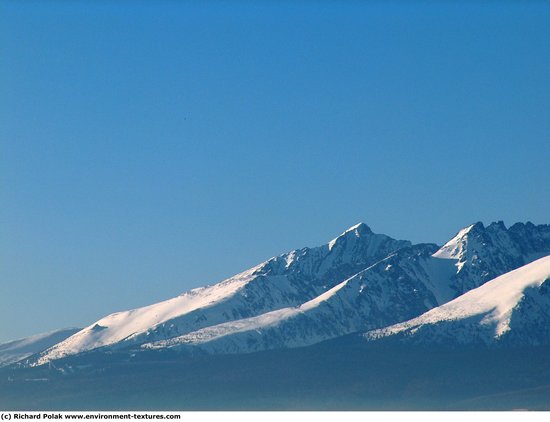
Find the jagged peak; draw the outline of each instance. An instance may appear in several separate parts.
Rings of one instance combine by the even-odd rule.
[[[525,295],[531,289],[539,289],[548,282],[550,271],[550,256],[546,256],[519,268],[505,273],[478,287],[467,292],[455,299],[429,311],[413,319],[387,327],[366,333],[366,338],[370,340],[408,332],[410,338],[417,333],[421,333],[420,328],[434,329],[425,337],[428,342],[439,340],[433,334],[442,333],[446,324],[457,324],[461,321],[465,324],[480,324],[481,330],[474,329],[470,332],[463,330],[455,331],[457,341],[474,341],[484,337],[487,343],[497,341],[505,334],[512,330],[514,314]]]
[[[474,232],[484,231],[486,228],[482,222],[480,221],[477,222],[469,226],[469,229],[467,233]]]
[[[342,239],[351,236],[357,237],[357,238],[374,234],[368,225],[362,222],[361,222],[344,231],[342,234],[332,240],[328,244],[330,250],[332,250],[335,245]]]
[[[359,223],[347,229],[342,235],[346,235],[345,234],[354,232],[358,235],[368,234],[372,234],[373,233],[369,226],[363,222],[359,222]]]
[[[491,222],[487,227],[480,221],[465,228],[460,231],[457,235],[460,234],[464,235],[470,233],[490,231],[499,230],[504,231],[515,230],[525,228],[532,230],[541,230],[550,227],[550,225],[546,224],[535,225],[530,221],[524,222],[517,222],[513,224],[509,227],[507,227],[503,220],[499,220]]]
[[[448,243],[461,239],[472,233],[481,232],[485,230],[486,229],[484,225],[481,221],[472,224],[460,230],[459,231]]]
[[[485,227],[482,222],[478,222],[462,229],[450,240],[435,253],[433,257],[456,259],[460,259],[464,251],[468,248],[468,244],[474,239],[484,245],[487,240],[494,242],[494,240],[505,235],[507,236],[515,232],[527,230],[529,231],[540,230],[541,232],[546,228],[543,226],[534,226],[531,222],[523,223],[516,223],[509,228],[507,228],[503,221],[501,220],[491,223]]]
[[[550,229],[550,225],[548,224],[540,224],[536,225],[530,221],[525,222],[527,223],[518,222],[513,224],[510,228],[511,231],[516,231],[525,229],[532,230],[548,230]]]
[[[497,228],[501,230],[505,230],[506,231],[507,229],[503,221],[501,220],[500,220],[496,222],[492,222],[487,228],[488,229],[495,229]]]
[[[484,231],[485,228],[482,222],[479,221],[462,229],[450,240],[437,251],[432,255],[437,258],[454,259],[459,259],[459,258],[464,250],[467,237],[470,233],[474,233]]]
[[[503,220],[492,221],[487,227],[481,222],[477,222],[459,231],[456,236],[447,243],[449,243],[473,234],[492,233],[499,231],[502,232],[515,231],[523,229],[536,230],[543,230],[549,227],[549,225],[534,225],[532,222],[528,221],[526,223],[518,222],[507,228]]]

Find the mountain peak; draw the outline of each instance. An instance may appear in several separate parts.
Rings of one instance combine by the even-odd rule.
[[[521,339],[520,344],[549,342],[548,331],[540,327],[547,327],[549,299],[545,287],[550,275],[550,255],[501,275],[481,286],[467,292],[455,299],[429,311],[418,317],[389,327],[368,332],[365,337],[369,340],[397,335],[406,341],[416,341],[422,337],[422,341],[427,343],[455,342],[462,343],[483,341],[487,344],[494,343],[506,337]],[[531,327],[535,327],[532,333],[525,334]]]
[[[497,228],[503,230],[507,230],[507,229],[503,221],[501,220],[497,221],[499,222],[493,222],[486,228]]]
[[[484,231],[486,229],[484,225],[481,221],[479,221],[469,226],[469,231],[468,229],[467,233],[474,232]]]
[[[437,258],[452,259],[459,259],[463,253],[466,247],[465,240],[471,232],[472,233],[479,232],[485,230],[484,226],[482,222],[478,222],[460,230],[455,236],[439,249],[433,256]]]
[[[361,222],[344,231],[341,235],[330,241],[328,245],[330,250],[332,250],[336,244],[337,244],[343,239],[350,237],[354,237],[358,238],[373,235],[373,233],[369,226],[362,222]]]
[[[217,344],[212,350],[228,353],[305,345],[368,328],[378,328],[419,316],[435,306],[441,305],[544,256],[550,257],[550,227],[518,224],[506,229],[503,222],[492,223],[486,227],[480,221],[460,230],[442,249],[430,244],[416,244],[375,233],[364,223],[355,224],[327,244],[316,247],[298,249],[271,259],[242,273],[213,285],[196,289],[172,299],[133,310],[109,315],[45,351],[29,364],[36,365],[99,348],[135,349],[150,344],[161,344],[165,347],[184,345],[190,340],[196,344]],[[489,307],[496,303],[504,314],[515,307],[517,295],[532,288],[530,284],[509,292],[506,288],[480,291],[495,293],[497,302],[486,302]],[[494,314],[498,333],[503,333],[514,320]],[[487,310],[484,294],[472,301]],[[531,302],[525,301],[522,312],[526,312]],[[534,295],[531,299],[537,303],[539,296]]]
[[[347,229],[343,234],[353,232],[357,233],[358,235],[371,234],[373,233],[369,226],[363,222],[359,222],[359,223]]]

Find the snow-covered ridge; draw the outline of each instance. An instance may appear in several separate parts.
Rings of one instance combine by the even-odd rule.
[[[433,309],[414,319],[385,328],[370,331],[364,335],[370,340],[400,335],[401,339],[408,337],[419,342],[442,342],[454,337],[454,341],[462,343],[481,341],[488,343],[497,341],[512,330],[515,313],[519,311],[521,305],[527,294],[541,296],[537,298],[538,309],[543,315],[550,316],[550,299],[546,290],[541,292],[542,285],[550,283],[550,256],[546,256],[522,267],[500,276],[446,304]],[[532,314],[526,317],[535,319],[541,316],[531,309]],[[545,340],[550,341],[550,336]]]
[[[457,260],[461,258],[465,252],[466,247],[467,245],[465,239],[466,235],[470,232],[475,225],[473,224],[460,230],[455,236],[444,245],[435,253],[433,255],[434,257],[444,259],[455,259]]]
[[[285,347],[298,347],[348,334],[386,327],[418,316],[484,284],[488,281],[550,253],[550,226],[517,223],[509,229],[500,221],[486,227],[480,222],[464,228],[441,248],[432,244],[412,245],[407,241],[396,240],[382,234],[376,234],[364,223],[353,226],[328,243],[319,247],[298,249],[271,259],[249,270],[214,285],[192,290],[172,299],[142,308],[109,315],[41,354],[36,364],[95,349],[137,350],[141,347],[200,347],[215,353],[237,353]]]
[[[482,285],[486,282],[500,275],[524,265],[546,255],[550,254],[550,225],[542,225],[536,226],[531,223],[517,223],[507,229],[502,221],[492,223],[486,227],[482,223],[478,222],[463,229],[433,255],[434,257],[454,261],[457,269],[457,273],[453,281],[453,287],[455,291],[455,297]]]
[[[0,367],[9,364],[21,361],[32,355],[43,351],[67,338],[80,330],[79,328],[68,328],[66,329],[56,330],[27,337],[0,344]]]
[[[437,246],[427,244],[404,248],[362,271],[317,297],[298,306],[283,309],[252,317],[211,326],[172,339],[145,344],[144,348],[155,349],[169,347],[178,348],[198,347],[204,351],[212,353],[245,353],[267,349],[297,347],[308,345],[364,329],[384,326],[421,313],[438,305],[437,297],[445,297],[453,267],[451,263],[431,257]],[[440,264],[447,264],[446,272]]]
[[[83,329],[64,341],[52,347],[38,360],[38,364],[79,352],[109,345],[128,340],[142,332],[179,316],[207,306],[211,306],[222,301],[230,295],[235,293],[254,277],[260,266],[251,269],[215,285],[195,289],[174,298],[152,305],[128,311],[115,313],[108,316]]]
[[[351,234],[356,237],[360,237],[366,234],[373,234],[370,228],[366,224],[362,223],[359,223],[349,228],[340,235],[329,242],[328,245],[329,250],[332,250],[333,248],[340,239],[345,237]]]
[[[147,347],[185,347],[192,345],[213,353],[240,353],[273,348],[302,346],[349,333],[362,328],[382,326],[402,318],[445,303],[455,298],[460,287],[461,276],[477,277],[477,282],[489,273],[479,264],[481,256],[490,258],[501,266],[495,265],[495,270],[514,268],[515,262],[501,259],[510,255],[510,249],[517,255],[521,255],[514,243],[509,239],[507,230],[502,223],[495,223],[486,228],[479,222],[462,230],[442,248],[434,249],[429,245],[401,249],[373,266],[362,271],[342,284],[327,300],[325,306],[315,306],[308,312],[306,304],[250,318],[208,327],[165,342],[147,344]],[[342,234],[342,238],[352,241],[363,229],[360,225],[353,227]],[[528,260],[530,253],[521,259]],[[337,242],[331,241],[332,249]]]
[[[253,330],[257,332],[280,324],[289,319],[317,307],[331,297],[346,285],[346,280],[323,294],[299,306],[280,309],[254,317],[229,322],[204,328],[200,330],[178,337],[153,343],[146,344],[142,347],[150,349],[156,349],[188,344],[200,344],[219,339],[225,336],[237,334]]]
[[[315,248],[303,248],[271,259],[251,269],[212,286],[195,289],[169,300],[134,310],[115,313],[99,320],[63,342],[56,345],[42,355],[36,363],[40,364],[69,355],[104,347],[122,348],[179,337],[206,327],[251,317],[286,308],[298,306],[320,295],[346,279],[398,249],[411,244],[407,241],[400,241],[381,234],[374,234],[365,224],[361,223],[346,231],[328,244]]]

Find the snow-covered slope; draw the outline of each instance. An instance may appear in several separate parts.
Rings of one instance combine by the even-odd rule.
[[[36,364],[98,348],[135,349],[140,347],[155,348],[171,347],[180,348],[196,347],[213,352],[234,353],[276,348],[302,346],[354,332],[380,328],[413,318],[495,278],[550,253],[550,226],[517,223],[508,229],[500,222],[486,226],[479,222],[462,230],[441,248],[428,244],[412,245],[407,241],[400,241],[381,234],[375,234],[363,223],[353,226],[327,244],[319,247],[295,250],[271,259],[249,270],[214,285],[192,290],[172,299],[142,308],[116,313],[105,317],[41,354]]]
[[[181,348],[198,347],[203,350],[215,353],[241,353],[269,349],[303,346],[370,328],[381,327],[410,318],[436,306],[450,298],[449,282],[456,270],[452,262],[430,256],[438,249],[436,245],[422,244],[401,249],[385,259],[362,271],[319,296],[296,307],[289,307],[253,317],[207,327],[175,338],[146,344],[146,348],[159,348],[172,347]]]
[[[486,227],[480,221],[458,232],[458,234],[435,253],[434,257],[455,261],[457,273],[453,280],[452,287],[454,291],[454,298],[500,275],[517,268],[544,256],[550,254],[550,225],[535,225],[531,223],[517,223],[507,229],[503,222],[493,223]]]
[[[145,347],[152,348],[175,347],[185,348],[191,346],[216,353],[241,353],[267,349],[303,346],[365,329],[381,327],[407,319],[407,315],[416,315],[454,299],[463,292],[482,285],[490,279],[517,268],[550,252],[550,226],[518,223],[508,229],[500,222],[484,227],[482,223],[477,223],[463,229],[452,239],[439,249],[433,245],[418,245],[401,249],[384,260],[350,278],[333,289],[330,295],[324,294],[299,306],[287,308],[254,317],[218,324],[166,340],[147,343]]]
[[[41,352],[58,343],[64,340],[80,330],[76,328],[69,328],[40,334],[0,344],[0,366],[4,366],[13,363],[18,362],[34,354]]]
[[[388,327],[367,332],[364,336],[371,341],[383,338],[422,344],[489,344],[501,343],[523,345],[550,344],[550,256],[547,256],[496,278],[448,303],[433,309],[414,319]]]
[[[352,227],[327,244],[320,247],[299,249],[269,260],[249,270],[214,285],[192,290],[172,299],[146,307],[107,316],[53,347],[41,356],[38,363],[42,363],[65,356],[101,347],[108,346],[119,348],[172,338],[209,326],[263,314],[274,310],[297,306],[320,295],[344,280],[401,248],[409,246],[411,242],[395,240],[385,235],[373,233],[368,226],[362,223]]]

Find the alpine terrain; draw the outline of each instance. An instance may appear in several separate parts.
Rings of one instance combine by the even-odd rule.
[[[20,361],[26,358],[49,348],[71,336],[81,330],[76,328],[69,328],[40,334],[29,337],[0,344],[0,366],[4,366],[16,362]]]
[[[294,408],[397,409],[438,408],[442,409],[507,408],[516,404],[534,408],[550,408],[543,398],[550,390],[550,362],[544,358],[550,348],[550,226],[518,223],[507,228],[502,221],[486,226],[479,222],[462,229],[444,245],[416,244],[375,233],[364,223],[353,226],[323,246],[295,250],[273,258],[217,284],[194,289],[166,301],[133,310],[113,313],[80,330],[70,330],[0,346],[0,363],[14,363],[0,371],[9,382],[0,383],[0,405],[15,408],[53,403],[60,408],[104,407],[115,408],[184,408],[271,409]],[[41,390],[33,379],[56,387]],[[493,370],[491,377],[481,376],[496,365],[507,370]],[[80,383],[85,379],[96,380],[84,388]],[[23,392],[31,398],[25,400],[14,392]],[[330,400],[317,400],[330,394]],[[217,401],[206,400],[213,394]]]

